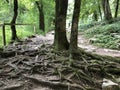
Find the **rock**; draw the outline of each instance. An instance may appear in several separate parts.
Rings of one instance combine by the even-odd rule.
[[[89,41],[91,44],[96,42],[98,40],[95,38],[90,38]]]
[[[116,33],[112,33],[111,36],[119,39],[120,38],[120,34]]]
[[[105,79],[103,79],[102,90],[120,90],[119,85],[116,83],[115,83],[112,81],[108,79],[103,78]]]
[[[113,37],[120,39],[120,35],[116,35]]]
[[[119,50],[120,48],[120,44],[119,42],[117,46],[118,48]]]

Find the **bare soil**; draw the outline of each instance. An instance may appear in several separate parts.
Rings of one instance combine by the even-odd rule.
[[[79,33],[78,40],[78,45],[79,47],[84,49],[85,51],[89,52],[100,55],[105,56],[118,57],[120,57],[120,50],[114,50],[105,48],[101,48],[93,45],[89,43],[91,42],[83,36],[82,33]]]

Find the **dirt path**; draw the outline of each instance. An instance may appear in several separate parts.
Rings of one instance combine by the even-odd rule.
[[[98,47],[90,44],[88,39],[85,39],[82,34],[79,34],[78,41],[78,46],[84,49],[85,51],[90,52],[101,55],[105,56],[103,55],[107,56],[118,57],[120,57],[120,50],[115,50],[103,48]]]
[[[118,57],[120,57],[120,50],[115,50],[103,48],[98,47],[90,44],[88,39],[85,39],[82,34],[79,34],[78,37],[78,46],[84,49],[85,51],[90,52],[96,54],[102,55],[105,56],[103,55],[107,56]],[[47,41],[48,39],[49,43],[53,43],[54,36],[54,32],[53,31],[51,32],[45,35],[47,36],[43,37],[43,38],[44,43],[46,39]],[[37,38],[34,38],[33,42],[34,40],[34,42],[38,41],[38,43],[41,37],[37,36]]]

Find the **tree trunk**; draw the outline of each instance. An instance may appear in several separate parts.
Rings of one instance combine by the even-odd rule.
[[[39,29],[43,31],[45,31],[45,28],[44,17],[43,4],[41,0],[41,2],[37,1],[36,0],[36,4],[39,12]]]
[[[100,2],[98,0],[98,4],[99,14],[102,21],[102,15]]]
[[[15,24],[16,24],[16,20],[18,15],[18,1],[16,0],[14,0],[14,15],[12,20],[11,23],[12,36],[11,40],[12,38],[12,42],[15,42],[13,41],[18,40],[16,29]]]
[[[104,13],[104,17],[106,21],[108,21],[112,20],[112,16],[110,7],[109,2],[109,0],[102,0],[102,4]]]
[[[55,29],[54,44],[54,48],[57,50],[67,50],[69,48],[69,44],[66,36],[66,20],[67,10],[68,4],[68,0],[55,0],[56,4],[56,8],[55,23]]]
[[[115,16],[113,17],[117,18],[119,6],[119,0],[117,0],[115,10]]]
[[[9,3],[9,0],[6,0],[7,3]]]
[[[98,21],[98,15],[96,9],[93,13],[93,19],[94,21]]]
[[[79,16],[81,3],[81,0],[75,0],[74,7],[73,15],[72,22],[71,32],[70,43],[70,52],[73,52],[77,50],[77,46],[78,42],[77,43],[78,33],[78,28]]]

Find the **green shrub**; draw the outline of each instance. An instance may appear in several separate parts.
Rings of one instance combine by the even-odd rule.
[[[118,33],[116,34],[120,35],[120,21],[116,21],[118,22],[115,22],[111,24],[107,24],[103,25],[99,24],[95,25],[92,27],[91,28],[82,30],[82,31],[85,37],[86,36],[88,38],[96,38],[96,40],[93,44],[101,47],[114,49],[118,49],[118,47],[117,46],[120,40],[120,38],[117,38],[111,35],[114,33]]]
[[[23,39],[34,34],[34,31],[29,29],[25,29],[26,26],[18,26],[16,27],[18,38]],[[7,45],[8,45],[11,39],[11,34],[12,34],[9,26],[7,26],[5,32],[6,30],[6,41]],[[0,47],[4,46],[3,45],[3,39],[2,32],[2,28],[0,28],[0,39],[1,37],[0,42]]]

